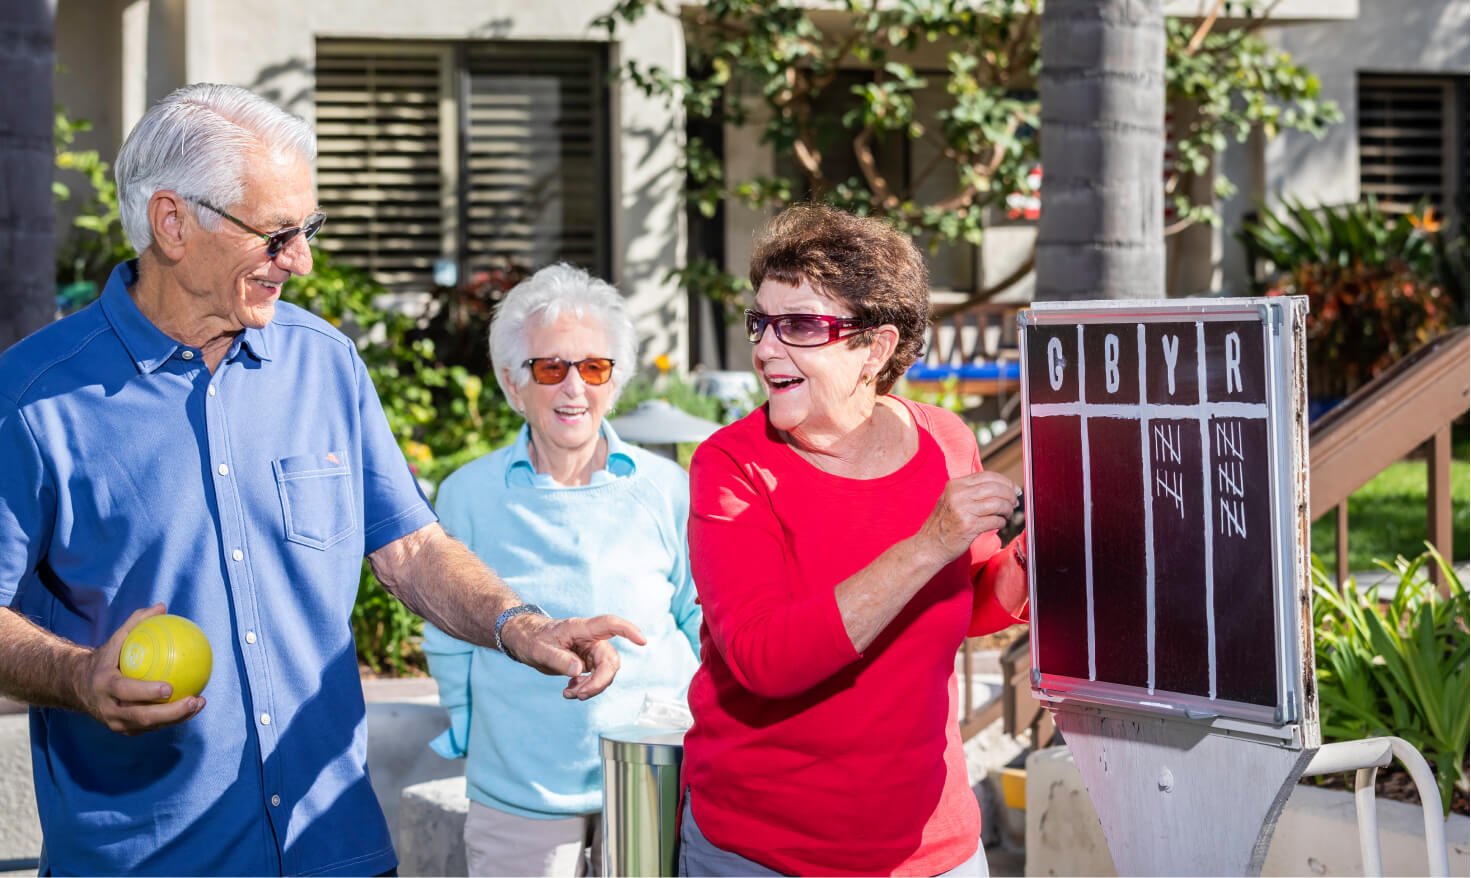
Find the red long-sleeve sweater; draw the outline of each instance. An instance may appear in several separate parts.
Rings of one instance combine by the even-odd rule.
[[[919,427],[919,450],[899,470],[882,478],[856,481],[822,472],[798,456],[770,427],[765,406],[703,442],[692,461],[690,539],[695,579],[703,607],[702,664],[688,691],[695,726],[686,734],[683,776],[699,828],[714,845],[791,875],[938,874],[965,862],[977,849],[981,818],[967,779],[958,728],[955,656],[964,636],[995,631],[1016,621],[980,583],[982,568],[1001,548],[995,533],[986,534],[924,586],[863,654],[856,653],[841,620],[833,588],[896,543],[917,533],[949,478],[981,469],[975,438],[961,420],[942,409],[903,400]]]

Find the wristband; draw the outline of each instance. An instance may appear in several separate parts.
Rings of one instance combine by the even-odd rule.
[[[547,614],[536,604],[523,603],[504,610],[497,618],[494,625],[495,648],[512,660],[518,662],[522,660],[506,647],[502,640],[502,631],[504,626],[510,619],[522,614],[536,614],[547,618]]]

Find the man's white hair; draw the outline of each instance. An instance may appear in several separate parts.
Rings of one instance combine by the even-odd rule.
[[[123,228],[135,250],[141,254],[153,241],[148,214],[148,202],[159,190],[170,189],[189,199],[205,201],[217,208],[228,210],[242,199],[245,162],[252,150],[278,151],[292,150],[310,165],[316,158],[316,138],[308,123],[242,87],[202,83],[180,87],[150,107],[129,135],[118,154],[114,169]],[[215,229],[222,218],[193,204],[193,212],[204,228]]]
[[[533,325],[548,325],[565,313],[573,313],[578,319],[591,318],[604,329],[610,348],[606,355],[614,360],[611,406],[633,372],[637,354],[636,333],[624,298],[611,284],[590,275],[584,270],[565,263],[559,263],[541,269],[510,290],[498,306],[489,331],[489,345],[493,372],[507,400],[512,399],[505,373],[509,372],[517,388],[523,387],[531,380],[530,371],[521,365],[530,357],[528,336]]]

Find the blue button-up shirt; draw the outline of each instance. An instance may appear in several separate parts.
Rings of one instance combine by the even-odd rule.
[[[24,339],[0,357],[0,600],[54,633],[88,647],[102,644],[134,610],[158,602],[201,625],[214,651],[204,711],[186,723],[132,737],[116,734],[86,715],[57,709],[31,710],[32,752],[46,866],[56,874],[377,874],[395,866],[388,830],[366,774],[366,716],[349,623],[364,555],[435,520],[394,441],[366,370],[351,341],[314,315],[282,302],[268,327],[241,332],[213,375],[200,352],[165,335],[138,310],[128,293],[137,267],[130,262],[116,269],[97,303]]]

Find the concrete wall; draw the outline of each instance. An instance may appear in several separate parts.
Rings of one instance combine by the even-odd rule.
[[[1224,161],[1229,175],[1242,186],[1239,196],[1223,206],[1226,231],[1239,227],[1241,216],[1254,209],[1258,200],[1277,205],[1284,196],[1314,204],[1338,204],[1357,200],[1360,194],[1357,152],[1357,74],[1467,74],[1471,65],[1471,4],[1463,0],[1358,0],[1358,17],[1347,20],[1282,25],[1266,32],[1270,41],[1318,76],[1322,84],[1321,97],[1336,102],[1344,114],[1343,122],[1330,128],[1322,140],[1292,131],[1253,146],[1232,147]],[[1240,246],[1229,236],[1222,240],[1222,284],[1226,290],[1245,290],[1248,275]],[[1254,167],[1258,149],[1261,153],[1259,174]]]
[[[1027,760],[1026,876],[1074,875],[1112,876],[1117,874],[1098,817],[1071,756],[1064,746],[1031,753]],[[1295,788],[1274,833],[1261,874],[1265,876],[1319,875],[1365,875],[1360,857],[1355,807],[1351,793],[1300,785]],[[1377,809],[1384,876],[1425,875],[1428,869],[1421,807],[1380,799]],[[1446,828],[1450,875],[1465,875],[1471,867],[1471,847],[1466,816],[1453,814]]]
[[[481,39],[592,41],[605,38],[589,24],[612,5],[601,0],[528,3],[515,0],[437,0],[432,4],[389,0],[326,0],[316,3],[273,0],[60,0],[57,19],[58,59],[71,71],[58,79],[58,101],[99,124],[95,144],[109,160],[121,138],[147,106],[176,86],[193,81],[219,81],[247,86],[309,120],[313,118],[313,72],[316,39],[320,37],[420,40]],[[613,280],[631,301],[647,360],[666,351],[681,365],[688,340],[686,296],[664,274],[685,261],[685,228],[680,169],[684,132],[682,112],[625,85],[617,89],[613,99],[614,143]],[[681,72],[684,67],[684,40],[678,23],[661,15],[647,15],[636,25],[623,29],[613,57],[633,57]]]
[[[396,848],[401,845],[399,810],[403,790],[414,785],[443,778],[458,778],[463,786],[465,767],[464,759],[446,760],[429,749],[428,744],[448,726],[448,716],[438,703],[437,695],[405,701],[369,702],[367,706],[368,734],[368,769],[374,791],[390,828]]]
[[[1319,203],[1341,203],[1358,199],[1357,123],[1356,88],[1358,73],[1466,74],[1471,65],[1471,5],[1461,0],[1418,0],[1409,4],[1398,0],[1360,0],[1360,16],[1355,20],[1298,27],[1283,27],[1273,31],[1274,43],[1321,78],[1323,98],[1335,101],[1344,112],[1344,122],[1330,130],[1321,142],[1303,134],[1287,133],[1266,145],[1267,195],[1271,200],[1283,195]]]
[[[29,718],[26,712],[0,714],[0,860],[32,860],[39,856],[42,844],[42,837],[36,811],[29,741]]]
[[[442,876],[446,878],[461,878],[468,875],[463,836],[468,807],[465,778],[461,775],[417,784],[403,789],[398,822],[393,828],[398,840],[399,874],[408,878],[415,876]]]

